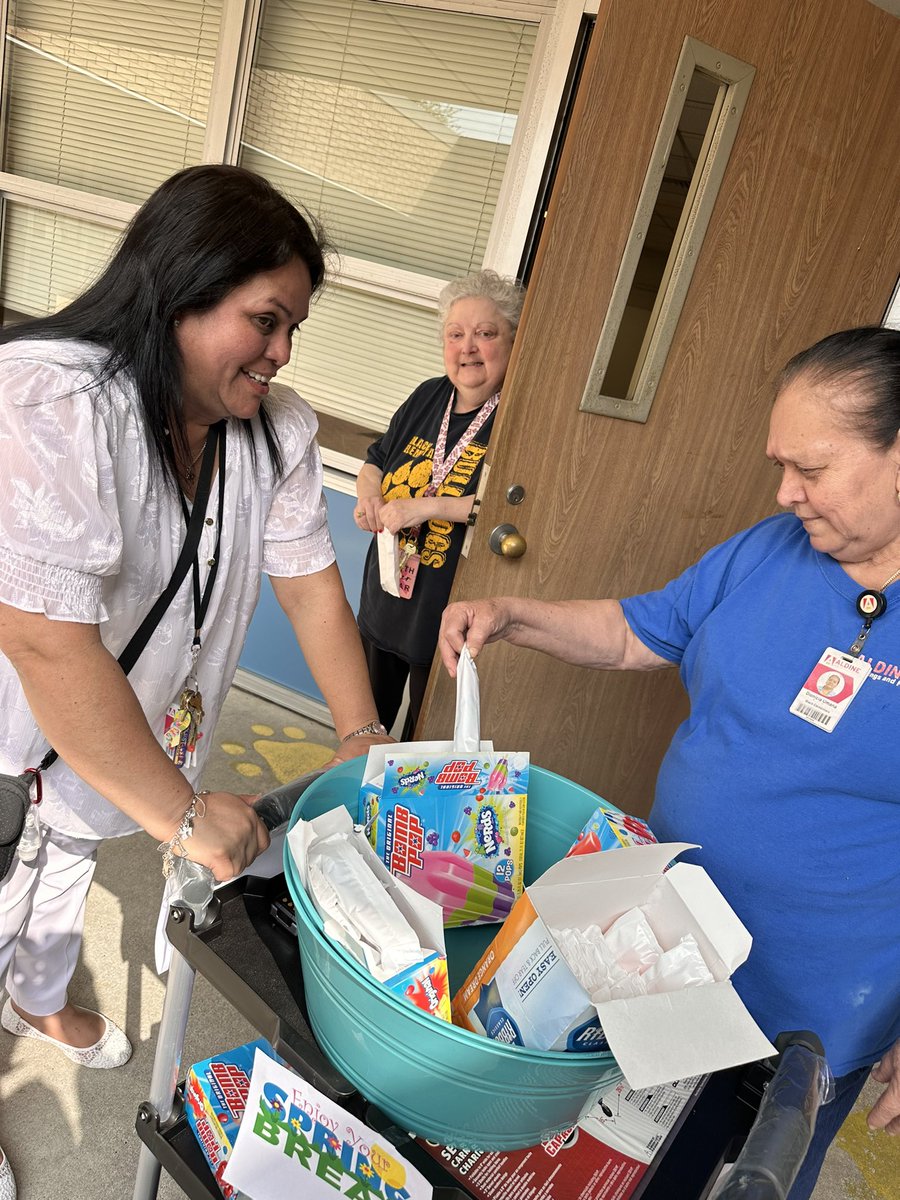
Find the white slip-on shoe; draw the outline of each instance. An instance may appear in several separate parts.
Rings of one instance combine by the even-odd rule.
[[[12,1007],[11,1001],[8,997],[0,1014],[0,1023],[4,1029],[16,1036],[33,1038],[47,1042],[59,1049],[72,1061],[81,1066],[100,1069],[111,1069],[124,1065],[132,1056],[132,1047],[124,1032],[104,1015],[105,1030],[100,1039],[91,1046],[81,1048],[71,1046],[41,1032],[22,1017]],[[4,1199],[0,1191],[0,1200]]]
[[[15,1179],[8,1159],[0,1147],[0,1156],[2,1156],[2,1162],[0,1162],[0,1200],[16,1200],[17,1194]]]

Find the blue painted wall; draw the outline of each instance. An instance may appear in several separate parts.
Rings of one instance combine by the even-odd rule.
[[[301,654],[289,622],[277,601],[268,578],[264,576],[258,606],[251,623],[240,662],[240,667],[322,702],[323,698]],[[356,498],[326,487],[330,529],[347,597],[355,613],[358,607],[363,568],[370,538],[356,527],[352,515]]]

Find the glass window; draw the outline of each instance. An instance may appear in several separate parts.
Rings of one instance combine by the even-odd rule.
[[[390,416],[421,381],[444,373],[436,312],[344,287],[333,286],[327,288],[313,303],[309,317],[297,333],[291,365],[279,371],[279,379],[294,386],[316,409],[373,431],[383,431]]]
[[[732,148],[755,73],[754,67],[691,38],[686,36],[657,135],[656,142],[579,409],[639,422],[647,420]]]
[[[255,48],[240,147],[240,163],[259,172],[318,216],[341,255],[445,281],[481,267],[534,47],[536,24],[362,0],[267,0]],[[443,372],[435,311],[374,293],[333,285],[313,308],[300,336],[290,373],[298,389],[323,413],[370,431],[385,429],[392,413],[420,381]]]
[[[534,49],[537,23],[369,0],[266,0],[255,39],[237,158],[315,214],[351,270],[327,288],[298,337],[294,364],[280,374],[316,406],[331,437],[359,441],[387,427],[391,415],[418,383],[443,371],[432,297],[442,282],[482,266]],[[222,37],[222,0],[8,0],[2,171],[27,180],[138,206],[158,184],[183,167],[202,161],[210,104],[231,105],[240,92],[240,79],[212,81]],[[51,211],[61,206],[71,214],[71,196],[58,206],[46,195],[22,197],[10,186],[5,207],[0,298],[6,320],[54,311],[72,299],[101,269],[119,236],[110,226]]]
[[[645,236],[620,326],[601,385],[603,395],[632,401],[646,354],[648,329],[673,265],[673,250],[677,248],[689,199],[696,191],[696,178],[709,128],[718,115],[726,85],[696,69],[692,75]]]
[[[0,300],[3,324],[28,316],[43,316],[62,308],[82,292],[102,270],[111,254],[120,235],[116,230],[86,221],[45,211],[7,200],[3,205],[2,254]]]
[[[481,267],[534,45],[536,26],[521,22],[356,0],[268,0],[258,38],[243,129],[240,161],[270,178],[320,216],[343,254],[446,279]]]
[[[6,131],[2,169],[33,179],[140,204],[171,173],[201,161],[222,0],[149,0],[145,3],[97,0],[89,5],[73,0],[10,0],[7,33],[6,82]]]

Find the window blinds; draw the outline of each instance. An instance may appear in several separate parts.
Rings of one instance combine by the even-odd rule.
[[[481,266],[534,47],[537,25],[515,20],[363,0],[267,0],[256,43],[239,158],[318,216],[341,254],[403,274],[407,270],[443,281]],[[7,42],[5,170],[13,174],[138,204],[169,174],[201,160],[223,0],[11,0]],[[383,285],[369,292],[332,283],[315,305],[297,340],[293,364],[279,374],[322,411],[373,430],[385,428],[393,412],[419,382],[443,371],[434,311],[383,295]],[[117,240],[114,231],[13,200],[5,205],[0,301],[12,312],[40,315],[67,303],[99,272]]]
[[[221,5],[220,0],[161,0],[123,5],[116,0],[11,0],[7,32],[6,83],[6,140],[2,169],[26,177],[139,204],[163,180],[182,167],[201,161]],[[100,270],[117,235],[94,225],[8,203],[3,233],[3,270],[0,299],[8,309],[31,315],[43,314],[70,300]]]
[[[241,162],[263,173],[318,214],[343,253],[428,275],[448,278],[480,268],[533,50],[536,25],[362,0],[268,0],[257,44],[242,137]]]
[[[240,162],[264,175],[317,216],[341,254],[445,281],[481,267],[534,47],[536,24],[365,0],[267,0],[256,46],[241,141]],[[298,389],[320,410],[371,429],[385,429],[392,413],[420,381],[443,371],[434,311],[332,284],[301,331],[291,373]]]
[[[331,284],[313,303],[309,316],[294,339],[294,352],[290,366],[279,371],[278,378],[296,388],[316,409],[371,430],[383,430],[393,413],[421,381],[444,373],[436,312]]]
[[[6,91],[7,133],[3,168],[9,172],[138,204],[162,181],[176,171],[201,159],[222,0],[156,0],[123,4],[116,0],[12,0],[7,30]]]
[[[3,251],[0,272],[2,279],[2,306],[13,314],[40,316],[59,310],[80,294],[101,271],[117,243],[119,234],[113,229],[38,209],[7,200],[4,206]]]

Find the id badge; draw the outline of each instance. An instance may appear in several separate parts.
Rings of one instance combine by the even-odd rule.
[[[400,598],[411,599],[416,577],[420,563],[420,555],[411,553],[405,560],[400,568],[398,588]]]
[[[791,713],[828,733],[832,732],[870,674],[872,666],[860,657],[829,647],[821,656],[790,707]]]

